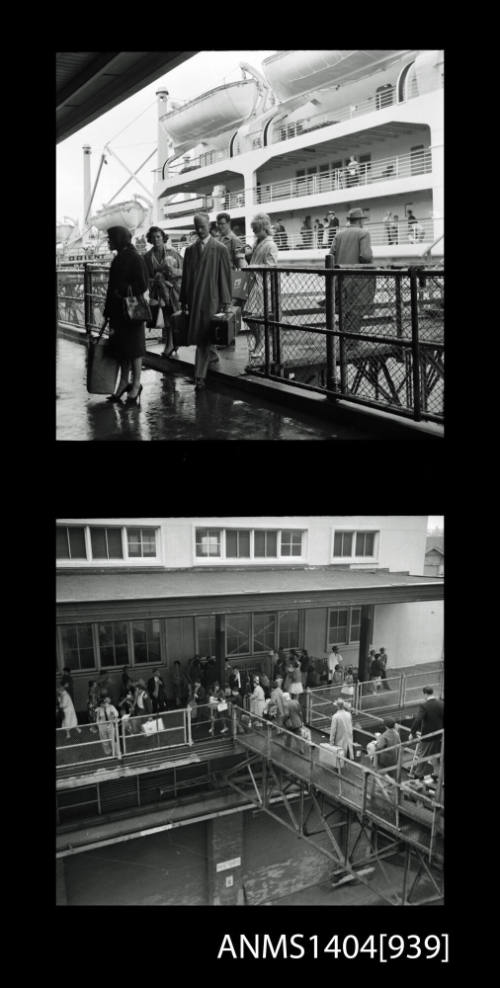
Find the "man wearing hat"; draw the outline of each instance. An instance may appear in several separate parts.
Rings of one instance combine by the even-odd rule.
[[[369,263],[374,259],[370,241],[370,234],[363,229],[364,214],[361,208],[354,208],[348,212],[349,227],[336,235],[331,246],[330,252],[335,258],[335,265],[348,265]]]
[[[364,214],[361,208],[354,208],[348,212],[349,227],[339,232],[334,239],[330,251],[335,259],[335,266],[354,266],[372,263],[373,257],[369,233],[363,229]],[[351,277],[347,276],[342,279],[342,302],[343,322],[340,330],[355,333],[360,332],[363,317],[371,311],[376,289],[376,277]],[[347,355],[351,351],[358,351],[360,347],[359,341],[347,341],[346,345]],[[339,287],[337,283],[335,293],[335,299],[337,312],[339,307]]]

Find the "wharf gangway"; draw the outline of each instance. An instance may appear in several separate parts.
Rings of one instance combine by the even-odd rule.
[[[444,731],[397,745],[397,763],[392,770],[377,769],[353,760],[344,760],[335,767],[323,763],[320,746],[266,720],[235,708],[233,714],[235,725],[235,742],[245,756],[239,763],[224,773],[224,779],[237,793],[248,795],[250,789],[255,805],[332,859],[337,866],[333,879],[362,881],[390,904],[418,904],[442,900],[442,876],[444,827],[443,779]],[[427,759],[438,773],[434,792],[429,793],[423,784],[413,784],[408,771],[415,759],[420,741],[438,738],[440,751]],[[379,868],[384,875],[383,861],[389,858],[399,859],[403,858],[401,893],[383,891],[373,879],[367,880],[366,874]],[[431,893],[417,903],[415,897],[417,885],[423,880],[432,886]],[[270,801],[281,795],[288,819],[278,816]],[[247,770],[252,786],[241,788],[241,769]],[[316,842],[313,837],[322,836],[323,843]],[[294,795],[293,805],[288,797]]]

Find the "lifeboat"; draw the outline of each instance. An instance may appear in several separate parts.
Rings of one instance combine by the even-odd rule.
[[[89,219],[89,225],[97,228],[98,230],[105,231],[114,226],[121,226],[126,228],[132,232],[142,225],[147,215],[148,208],[136,199],[105,206]]]
[[[56,224],[56,243],[66,243],[69,239],[76,228],[76,223],[64,216],[64,221]]]
[[[372,67],[387,60],[405,54],[397,50],[355,51],[328,51],[291,51],[279,52],[263,61],[262,68],[268,82],[278,99],[283,102],[297,96],[327,87],[333,84],[341,84],[347,81],[351,82],[364,75]]]
[[[236,128],[251,115],[255,108],[260,92],[258,81],[252,78],[221,86],[210,91],[161,116],[160,122],[176,148],[185,145],[194,146],[201,141],[231,128]]]

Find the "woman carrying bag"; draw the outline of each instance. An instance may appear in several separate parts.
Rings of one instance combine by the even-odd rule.
[[[124,227],[111,227],[108,231],[108,241],[110,249],[117,251],[110,268],[102,331],[108,322],[112,331],[109,343],[110,351],[120,364],[120,377],[114,393],[108,397],[108,401],[119,402],[123,394],[128,392],[127,405],[140,405],[142,360],[145,353],[145,322],[148,317],[148,308],[141,296],[148,286],[147,273],[142,259],[131,242],[131,233]],[[130,371],[132,371],[132,382],[128,383]]]

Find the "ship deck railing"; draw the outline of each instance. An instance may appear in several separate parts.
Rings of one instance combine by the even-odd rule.
[[[294,197],[315,196],[329,192],[342,191],[376,183],[396,180],[430,173],[432,169],[432,153],[430,147],[419,151],[373,159],[368,162],[359,162],[339,168],[304,176],[282,179],[276,182],[263,182],[254,188],[255,201],[261,204]]]
[[[326,111],[321,111],[293,121],[284,120],[273,127],[269,144],[282,143],[293,138],[355,118],[368,114],[411,103],[414,98],[433,92],[440,93],[443,87],[442,79],[439,85],[433,82],[419,91],[414,87],[405,99],[395,100],[395,88],[381,92],[376,92],[362,100],[354,102]],[[173,161],[163,166],[162,177],[176,178],[192,171],[252,150],[255,142],[260,141],[255,146],[262,147],[262,131],[250,132],[247,137],[235,142],[232,155],[230,147],[209,151],[188,160]]]

